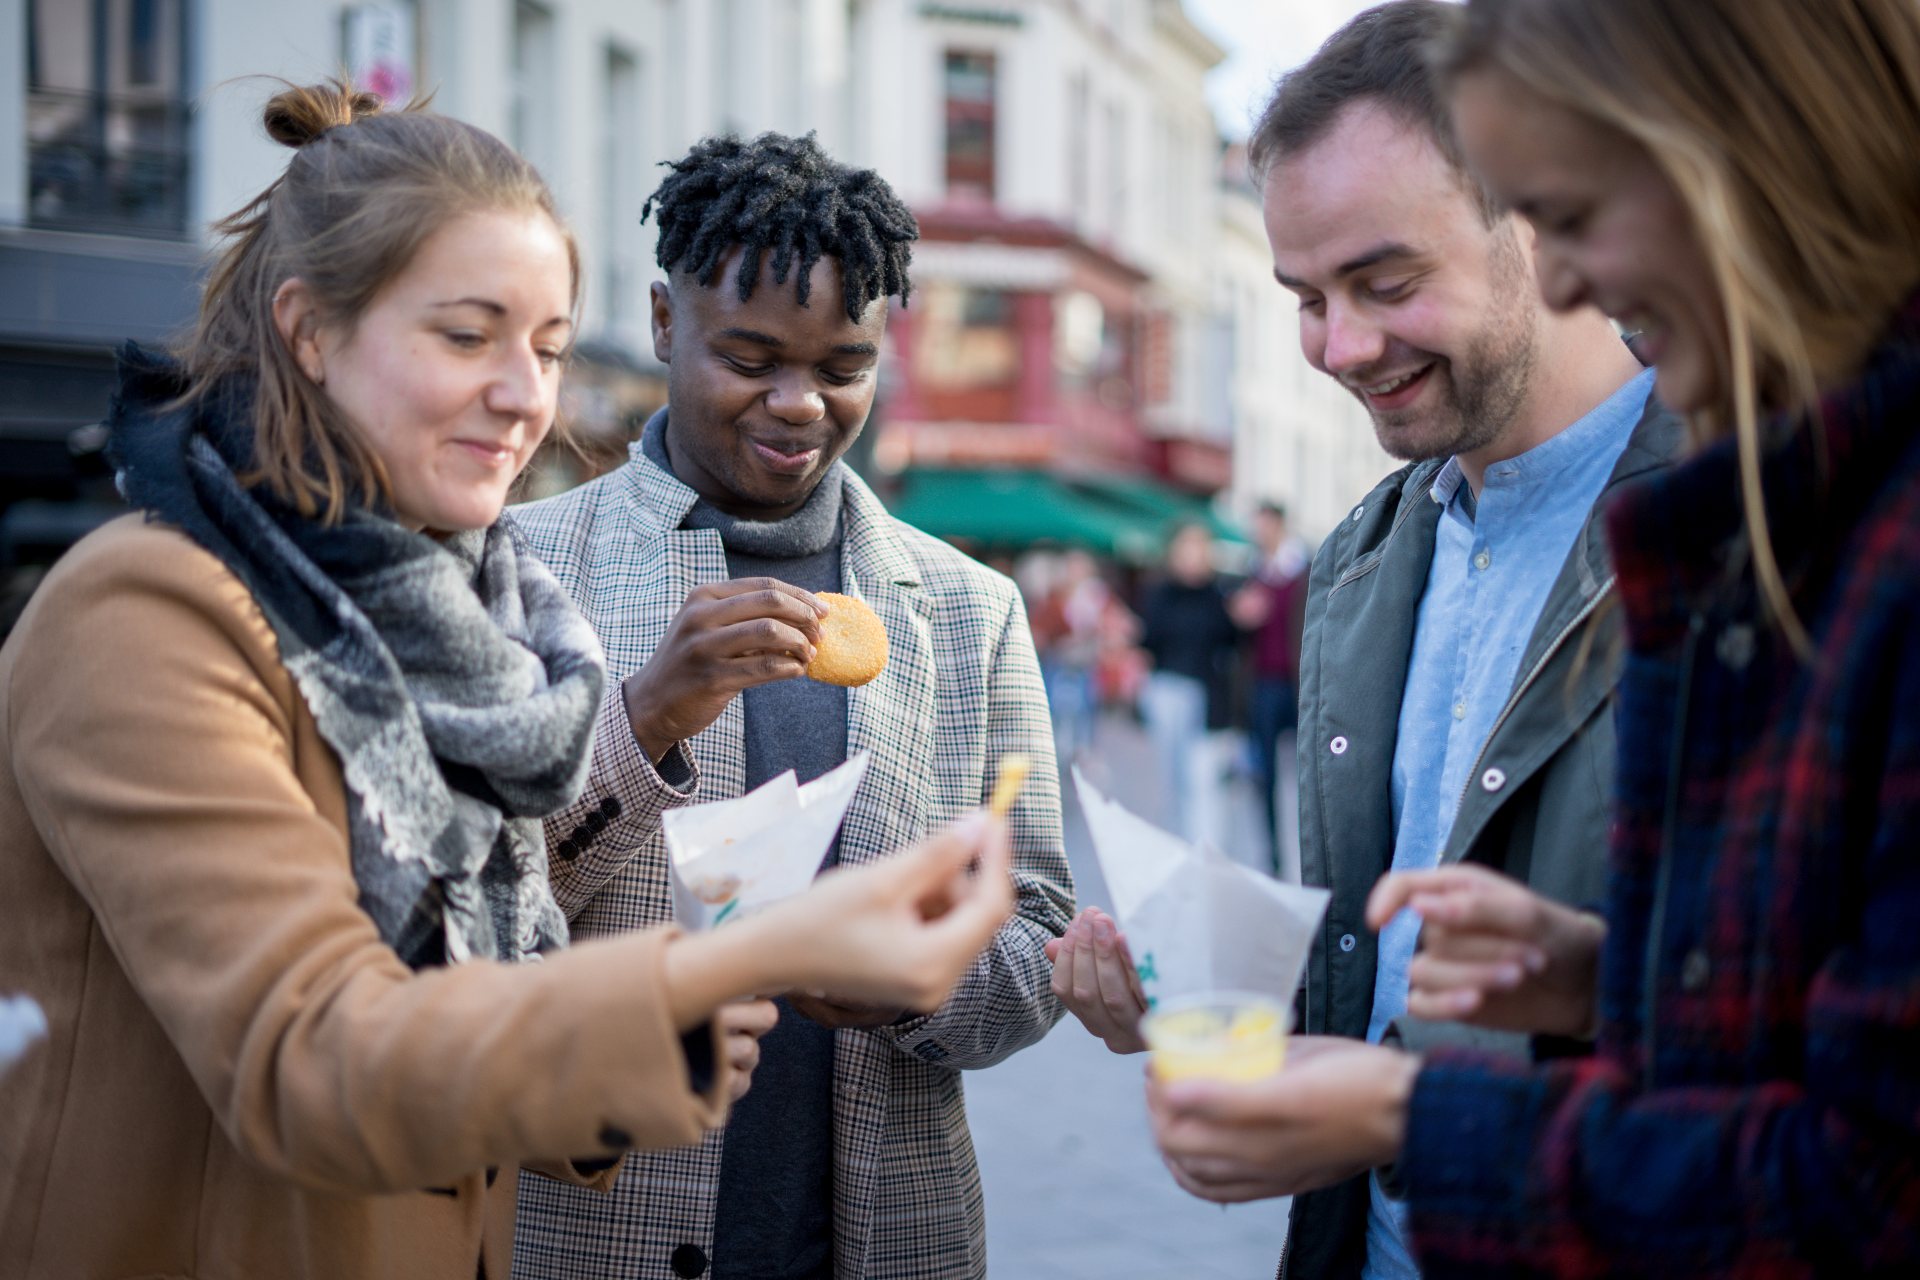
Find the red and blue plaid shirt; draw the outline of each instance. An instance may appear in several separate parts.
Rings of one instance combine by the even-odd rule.
[[[1413,1097],[1403,1165],[1416,1248],[1427,1275],[1741,1277],[1920,1275],[1920,301],[1911,299],[1859,381],[1822,403],[1818,431],[1781,432],[1764,470],[1770,530],[1816,657],[1802,662],[1760,609],[1743,532],[1735,451],[1727,441],[1621,495],[1609,519],[1629,649],[1618,702],[1619,763],[1598,1046],[1593,1056],[1548,1067],[1440,1056],[1423,1069]]]

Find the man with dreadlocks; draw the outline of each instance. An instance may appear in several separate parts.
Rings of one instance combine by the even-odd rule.
[[[668,278],[651,289],[655,354],[668,365],[669,404],[648,422],[628,464],[598,482],[516,511],[520,526],[599,631],[615,681],[601,715],[587,794],[549,826],[556,893],[578,936],[610,933],[672,918],[660,817],[669,807],[736,796],[792,768],[804,783],[864,750],[871,763],[828,863],[878,858],[980,806],[1003,753],[1025,753],[1036,769],[1010,815],[1019,907],[944,1008],[928,1018],[846,1004],[832,992],[790,993],[728,1127],[693,1150],[628,1158],[609,1197],[533,1176],[522,1183],[515,1276],[743,1280],[984,1276],[984,1227],[978,1175],[964,1118],[959,1070],[989,1066],[1041,1038],[1060,1015],[1043,946],[1065,930],[1073,908],[1045,695],[1023,609],[1010,581],[892,518],[841,459],[868,419],[891,296],[906,304],[914,218],[877,174],[835,164],[811,138],[706,139],[681,158],[642,210],[659,224],[657,259]],[[891,654],[879,678],[852,690],[800,678],[820,633],[815,592],[842,592],[867,600],[886,626]]]

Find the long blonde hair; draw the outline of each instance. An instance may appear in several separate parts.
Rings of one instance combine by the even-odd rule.
[[[1920,276],[1920,3],[1911,0],[1469,0],[1433,52],[1443,77],[1495,66],[1540,95],[1622,132],[1644,147],[1689,209],[1724,311],[1728,337],[1722,404],[1693,417],[1700,439],[1736,436],[1743,503],[1759,588],[1782,627],[1803,655],[1811,648],[1790,600],[1768,530],[1761,479],[1762,413],[1799,414],[1815,407],[1820,391],[1854,375]]]

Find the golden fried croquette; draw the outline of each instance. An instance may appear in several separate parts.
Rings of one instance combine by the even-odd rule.
[[[823,683],[849,687],[864,685],[879,675],[886,665],[888,654],[887,634],[879,618],[863,600],[837,593],[819,592],[815,596],[828,606],[830,612],[821,622],[821,637],[815,657],[806,670],[806,676]]]

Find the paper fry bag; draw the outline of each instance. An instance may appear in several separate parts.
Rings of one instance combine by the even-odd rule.
[[[1100,792],[1076,768],[1075,783],[1101,868],[1150,1007],[1161,999],[1198,992],[1232,990],[1268,994],[1284,1002],[1292,1000],[1330,895],[1327,890],[1283,883],[1230,860],[1209,846],[1195,847],[1130,812]]]
[[[790,770],[742,797],[666,811],[662,821],[670,866],[676,920],[690,930],[702,930],[804,891],[815,878],[865,774],[869,758],[864,751],[837,768],[801,787]]]

